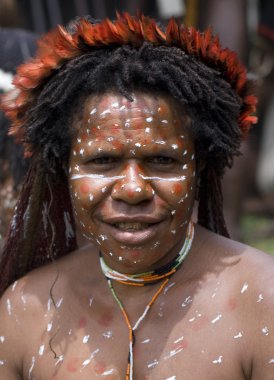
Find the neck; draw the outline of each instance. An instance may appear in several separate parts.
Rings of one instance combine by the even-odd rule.
[[[163,265],[154,270],[148,271],[144,273],[134,274],[132,275],[119,272],[109,267],[104,260],[104,259],[100,253],[100,262],[102,270],[107,279],[116,281],[123,284],[138,287],[144,286],[156,283],[164,279],[169,278],[179,269],[188,254],[190,250],[194,235],[194,226],[192,222],[190,222],[187,229],[187,232],[184,243],[182,247],[179,252],[174,259],[170,260],[166,265]]]

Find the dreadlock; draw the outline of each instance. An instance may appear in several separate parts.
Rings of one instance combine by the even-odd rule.
[[[120,93],[131,101],[133,91],[138,90],[146,92],[150,91],[167,94],[178,100],[191,116],[198,164],[203,161],[206,165],[200,174],[198,222],[207,228],[223,235],[228,236],[223,214],[221,180],[225,168],[232,165],[233,156],[237,155],[243,134],[239,126],[239,119],[243,106],[242,99],[232,85],[224,78],[222,66],[218,69],[207,65],[195,55],[188,54],[179,47],[166,44],[157,44],[147,41],[137,44],[107,44],[90,47],[83,38],[79,38],[78,44],[82,53],[60,63],[39,86],[33,89],[31,101],[25,111],[21,128],[25,131],[24,142],[32,150],[33,158],[9,233],[0,268],[3,277],[0,286],[0,292],[13,281],[33,268],[67,253],[73,250],[76,246],[75,230],[67,182],[67,166],[72,137],[75,132],[71,128],[73,115],[79,108],[82,99],[92,94],[103,94],[111,90]],[[72,37],[77,27],[77,22],[70,30]]]

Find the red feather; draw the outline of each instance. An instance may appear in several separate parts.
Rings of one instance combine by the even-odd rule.
[[[11,133],[21,139],[25,136],[22,126],[27,120],[26,111],[35,99],[35,91],[44,81],[50,75],[64,62],[85,53],[87,48],[91,49],[98,46],[131,44],[133,46],[141,46],[145,40],[156,45],[161,44],[180,47],[185,53],[196,57],[211,68],[221,71],[223,77],[243,100],[241,115],[239,117],[239,124],[244,134],[257,119],[251,115],[255,112],[256,104],[256,97],[245,93],[247,81],[246,70],[243,65],[239,62],[235,53],[221,47],[218,38],[212,35],[211,27],[202,33],[191,27],[179,26],[173,18],[168,22],[166,34],[159,28],[154,20],[143,15],[134,18],[127,13],[121,14],[117,12],[117,19],[113,22],[107,19],[98,24],[91,24],[82,18],[76,26],[75,33],[71,34],[64,28],[60,26],[40,39],[36,58],[22,65],[18,69],[14,82],[17,91],[10,94],[5,94],[1,99],[1,106],[12,122]],[[84,41],[86,46],[84,50],[80,41]]]

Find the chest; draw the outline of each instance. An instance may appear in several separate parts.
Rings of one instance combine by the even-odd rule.
[[[183,302],[175,302],[171,307],[165,301],[165,297],[159,300],[143,322],[135,332],[134,359],[134,380],[149,379],[177,380],[186,378],[190,380],[203,379],[214,380],[225,379],[244,380],[241,368],[240,359],[247,343],[244,337],[244,324],[236,317],[233,307],[229,310],[214,307],[210,310],[202,305],[192,304],[186,296]],[[86,309],[78,313],[65,309],[58,315],[41,323],[41,332],[39,340],[34,341],[29,350],[24,361],[24,378],[36,380],[65,380],[76,379],[83,380],[99,378],[111,380],[124,380],[125,376],[129,351],[129,331],[119,308],[113,303],[90,311]]]

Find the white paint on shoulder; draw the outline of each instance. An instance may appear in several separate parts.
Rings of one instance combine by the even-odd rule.
[[[222,314],[218,314],[211,322],[213,324],[214,324],[222,318]]]
[[[245,282],[241,290],[241,294],[243,294],[246,290],[247,292],[248,287],[248,283]]]
[[[212,361],[213,364],[221,364],[223,360],[223,356],[221,354],[220,356]]]

